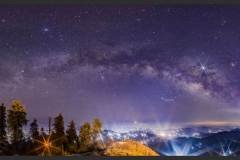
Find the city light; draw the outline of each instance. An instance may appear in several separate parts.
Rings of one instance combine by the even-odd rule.
[[[39,147],[35,148],[34,151],[41,151],[42,155],[50,155],[48,156],[52,155],[53,150],[54,151],[60,151],[62,150],[57,147],[53,145],[53,142],[57,140],[58,139],[52,140],[51,135],[46,137],[44,137],[43,135],[42,140],[39,140],[35,139],[35,140],[39,145]]]
[[[220,143],[221,149],[220,153],[218,153],[219,155],[224,156],[230,156],[234,155],[234,152],[232,151],[230,145],[231,147],[231,143],[226,147],[228,148],[225,147],[221,144]]]
[[[160,151],[163,155],[168,156],[199,156],[206,152],[206,151],[203,150],[193,151],[194,150],[194,146],[190,143],[186,143],[183,145],[177,144],[176,142],[172,141],[170,141],[170,145],[168,149],[168,151]]]

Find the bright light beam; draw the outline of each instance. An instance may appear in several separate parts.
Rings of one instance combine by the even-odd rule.
[[[191,150],[193,146],[192,145],[191,143],[187,143],[183,145],[184,146],[179,145],[173,141],[170,141],[170,148],[172,148],[172,151],[168,152],[164,151],[161,151],[162,154],[168,156],[199,156],[206,152],[205,150],[200,150],[196,152],[192,152]]]

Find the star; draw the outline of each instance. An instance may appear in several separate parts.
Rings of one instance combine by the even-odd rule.
[[[236,66],[236,63],[232,62],[230,63],[231,67],[235,68],[234,67]]]
[[[44,27],[43,30],[44,32],[48,32],[50,30],[48,28]]]
[[[60,41],[64,41],[63,35],[61,34],[58,35]]]
[[[6,21],[7,20],[3,18],[2,20],[1,18],[1,23],[5,23]]]
[[[74,16],[74,20],[75,18],[78,23],[82,22],[81,21],[81,15],[78,15]]]
[[[137,23],[138,22],[141,22],[143,20],[140,18],[136,18]]]
[[[227,22],[224,18],[221,23],[221,26],[224,26]]]
[[[206,66],[201,64],[200,68],[202,71],[206,71]]]
[[[105,78],[104,74],[102,73],[100,73],[100,76],[101,80],[104,80]]]
[[[136,120],[132,123],[137,124],[138,124],[138,120],[137,122]]]

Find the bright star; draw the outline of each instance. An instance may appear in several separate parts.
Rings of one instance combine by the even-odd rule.
[[[200,64],[200,71],[203,73],[207,73],[208,71],[208,70],[207,66],[201,63]]]
[[[201,66],[200,67],[202,71],[205,71],[206,70],[206,66],[201,64]]]
[[[237,65],[233,62],[230,63],[231,67],[235,67]]]
[[[48,32],[50,30],[47,28],[43,28],[44,33],[45,32]]]

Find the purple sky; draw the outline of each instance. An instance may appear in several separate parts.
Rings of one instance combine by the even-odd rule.
[[[0,101],[9,105],[12,99],[20,99],[27,107],[29,119],[35,117],[42,121],[47,121],[48,116],[54,116],[61,111],[65,117],[66,121],[73,119],[79,124],[98,116],[106,125],[111,124],[140,122],[147,123],[189,124],[210,123],[215,124],[219,123],[234,124],[240,122],[240,106],[239,102],[240,76],[240,23],[239,19],[240,11],[240,6],[157,6],[85,6],[81,5],[51,6],[44,5],[40,6],[8,6],[0,5]]]

